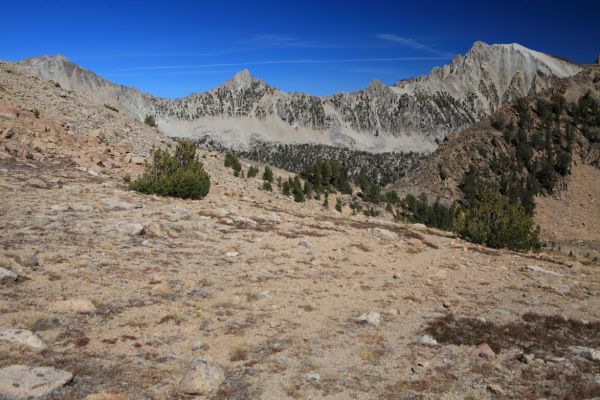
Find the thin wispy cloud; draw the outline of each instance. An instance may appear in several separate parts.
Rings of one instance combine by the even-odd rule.
[[[123,68],[114,70],[108,73],[140,71],[165,70],[182,70],[187,69],[189,70],[196,69],[226,67],[239,67],[255,65],[290,64],[325,64],[348,63],[381,62],[416,61],[447,60],[450,57],[442,56],[436,57],[401,57],[367,58],[330,59],[305,59],[271,60],[243,62],[221,63],[200,64],[192,65],[172,65],[150,66],[143,66]]]
[[[449,52],[437,49],[419,42],[414,39],[401,36],[395,34],[385,33],[380,33],[375,36],[376,38],[402,46],[418,50],[422,50],[443,57],[451,58],[453,54]]]
[[[279,48],[294,48],[317,49],[371,49],[375,46],[364,46],[353,44],[337,43],[329,41],[323,41],[305,40],[281,34],[257,34],[250,38],[239,42],[246,45],[254,46],[254,49]]]

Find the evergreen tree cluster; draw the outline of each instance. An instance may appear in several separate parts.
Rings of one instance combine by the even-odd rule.
[[[253,145],[251,149],[236,151],[237,155],[242,158],[265,163],[294,173],[301,174],[307,166],[314,164],[317,160],[336,160],[347,169],[348,178],[354,181],[363,176],[382,186],[395,182],[407,172],[423,155],[413,152],[397,152],[375,153],[353,150],[348,148],[314,144],[281,144],[261,142]],[[199,147],[214,149],[220,151],[232,151],[207,138],[198,140]]]
[[[337,190],[344,194],[352,194],[352,188],[349,181],[347,169],[337,160],[318,160],[313,163],[305,167],[301,174],[302,178],[304,178],[309,185],[310,189],[320,193],[324,191],[333,192]]]

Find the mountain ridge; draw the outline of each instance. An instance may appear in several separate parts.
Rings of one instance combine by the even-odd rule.
[[[220,85],[205,92],[195,92],[178,99],[159,98],[136,89],[113,83],[71,62],[63,56],[45,56],[23,60],[17,64],[44,78],[57,81],[64,87],[89,97],[100,103],[111,104],[136,119],[143,120],[146,115],[153,115],[162,131],[168,135],[196,139],[212,139],[225,147],[248,149],[258,142],[269,142],[289,144],[312,143],[339,146],[374,152],[401,151],[431,152],[445,135],[479,120],[507,101],[548,88],[556,78],[573,75],[581,70],[579,66],[516,44],[489,45],[478,41],[464,56],[457,55],[451,64],[435,68],[427,75],[400,81],[388,87],[375,79],[363,90],[320,97],[298,92],[284,92],[253,76],[245,68]]]

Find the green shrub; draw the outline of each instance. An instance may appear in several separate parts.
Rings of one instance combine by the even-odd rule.
[[[364,176],[361,176],[358,180],[359,187],[361,188],[362,194],[362,200],[373,203],[379,203],[381,200],[381,187]]]
[[[152,163],[146,163],[145,173],[129,183],[129,188],[142,193],[176,197],[187,199],[201,199],[208,194],[210,187],[210,179],[196,155],[196,147],[193,142],[182,141],[177,144],[174,156],[166,150],[156,149],[152,155]]]
[[[263,173],[262,178],[265,182],[266,181],[270,183],[273,182],[273,172],[271,168],[267,165]]]
[[[328,209],[329,207],[329,193],[325,193],[324,196],[325,197],[324,200],[323,204],[322,204],[324,208]]]
[[[459,234],[470,241],[491,247],[500,248],[507,248],[521,251],[540,248],[539,235],[539,227],[534,227],[534,223],[532,218],[519,203],[513,203],[489,186],[484,186],[479,189],[478,195],[473,206],[469,209],[464,210],[458,218],[456,223],[456,227]]]
[[[224,165],[225,167],[232,168],[234,172],[234,176],[239,176],[242,169],[242,166],[237,156],[232,153],[227,153],[224,160]]]
[[[342,211],[343,203],[341,199],[339,198],[337,198],[336,201],[335,209],[339,212],[341,213]]]
[[[264,181],[262,187],[263,190],[267,191],[272,192],[272,186],[270,182],[266,181]]]
[[[259,171],[259,170],[258,166],[250,166],[248,169],[247,173],[247,177],[249,178],[253,178],[256,177]]]
[[[282,187],[282,194],[285,196],[290,196],[293,184],[293,180],[292,182],[290,177],[289,179],[283,182]]]
[[[292,188],[292,192],[294,196],[294,201],[299,202],[304,202],[305,198],[301,180],[300,180],[299,176],[295,176],[293,182]]]
[[[144,120],[144,123],[148,125],[148,126],[155,127],[157,126],[155,119],[155,117],[151,115],[147,115]]]

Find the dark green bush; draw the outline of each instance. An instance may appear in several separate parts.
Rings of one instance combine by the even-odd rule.
[[[273,182],[273,172],[271,168],[267,165],[263,173],[262,178],[265,182],[266,181],[270,183]]]
[[[242,168],[242,166],[237,156],[232,153],[227,153],[224,160],[224,166],[230,168],[232,168],[235,176],[239,176]]]
[[[267,191],[272,192],[272,186],[270,182],[266,181],[264,181],[262,187],[263,190]]]
[[[151,115],[147,115],[144,120],[144,123],[152,127],[156,127],[157,125],[155,121],[155,117]]]
[[[512,203],[493,188],[485,186],[480,188],[477,198],[473,206],[469,209],[464,210],[458,218],[456,224],[456,229],[461,236],[473,242],[496,248],[507,248],[521,251],[540,248],[539,235],[539,227],[534,227],[534,223],[532,218],[519,203]]]
[[[358,180],[358,184],[362,192],[362,199],[367,202],[375,203],[379,203],[382,199],[381,193],[381,189],[379,185],[373,182],[366,177],[362,175]]]
[[[342,212],[342,208],[344,204],[340,198],[336,198],[336,203],[335,208],[337,211],[341,213]]]
[[[176,197],[187,199],[201,199],[208,194],[210,187],[210,178],[203,168],[202,163],[197,159],[195,143],[182,141],[177,144],[174,156],[166,150],[156,149],[152,155],[152,163],[146,163],[145,173],[129,183],[129,188],[142,193]]]
[[[256,177],[259,171],[259,168],[256,166],[250,166],[248,169],[247,173],[247,177],[249,178],[253,178]]]
[[[299,202],[304,202],[305,198],[301,180],[300,180],[299,176],[295,176],[293,182],[292,188],[292,192],[294,196],[294,201]]]

